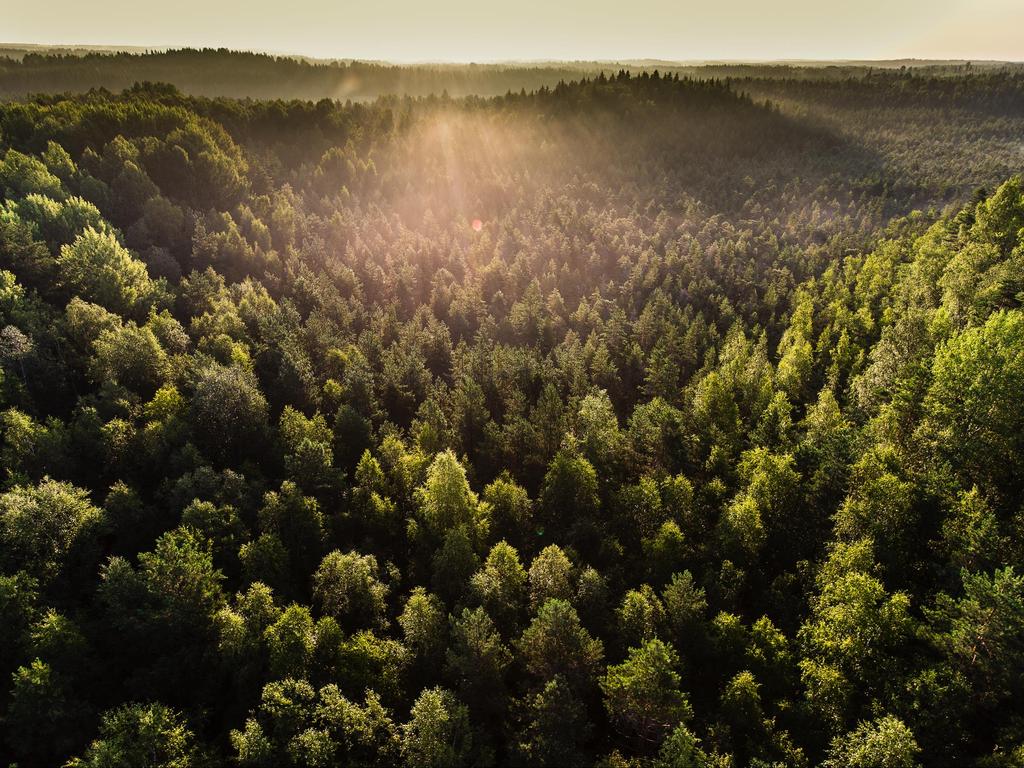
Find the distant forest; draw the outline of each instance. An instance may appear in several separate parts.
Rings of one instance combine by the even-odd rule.
[[[244,54],[177,52],[154,55],[31,56],[2,65],[3,92],[51,92],[0,102],[0,762],[12,766],[203,768],[218,766],[603,766],[607,768],[905,768],[939,765],[1024,766],[1024,74],[1011,68],[856,69],[813,78],[799,69],[745,67],[730,77],[659,71],[321,65]],[[351,75],[354,91],[324,93]]]
[[[386,95],[428,96],[446,93],[452,97],[503,95],[510,91],[530,91],[604,73],[610,75],[622,69],[636,75],[644,71],[702,79],[788,79],[832,81],[893,72],[929,77],[948,77],[981,72],[1013,72],[1024,75],[1024,65],[995,62],[958,62],[900,61],[841,65],[827,63],[686,65],[670,62],[549,62],[493,64],[427,64],[402,66],[380,62],[332,61],[214,49],[181,49],[162,51],[102,51],[87,49],[39,49],[0,46],[0,98],[41,93],[84,92],[96,87],[118,92],[140,81],[166,82],[193,96],[271,99],[302,99],[369,100]]]

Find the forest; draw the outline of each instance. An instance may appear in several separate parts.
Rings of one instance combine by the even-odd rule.
[[[625,69],[505,87],[496,95],[384,93],[370,100],[215,98],[140,77],[121,90],[71,87],[0,102],[0,763],[13,767],[600,766],[607,768],[906,768],[937,765],[1024,766],[1024,91],[1021,71],[963,68],[859,71],[810,78],[788,69],[723,77]]]
[[[902,60],[862,62],[784,62],[757,64],[639,60],[616,62],[582,61],[550,61],[467,64],[441,62],[399,65],[383,61],[332,60],[225,49],[191,48],[160,50],[5,45],[0,42],[0,97],[23,97],[40,93],[85,92],[96,87],[118,92],[141,81],[168,83],[193,96],[269,99],[348,99],[364,101],[387,95],[422,97],[446,93],[453,97],[490,96],[555,87],[559,83],[623,71],[638,75],[658,69],[660,73],[702,79],[730,79],[830,81],[897,74],[944,78],[983,73],[1024,75],[1024,64],[1018,62]]]

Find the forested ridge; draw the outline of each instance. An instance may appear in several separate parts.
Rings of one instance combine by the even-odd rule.
[[[807,766],[1024,765],[1024,504],[1024,81],[1012,72],[724,80],[622,72],[485,98],[387,96],[370,102],[206,99],[157,83],[0,103],[0,680],[0,751],[7,765],[136,766]]]
[[[835,81],[878,77],[919,78],[958,78],[971,74],[1024,74],[1022,63],[911,60],[837,63],[817,62],[749,64],[658,61],[550,61],[467,64],[445,63],[396,64],[382,61],[330,60],[224,49],[188,48],[163,50],[74,48],[0,45],[0,97],[16,98],[39,93],[85,92],[96,87],[118,92],[140,81],[169,82],[190,95],[210,97],[369,100],[386,95],[421,97],[446,92],[452,96],[490,96],[554,86],[559,82],[610,74],[622,69],[636,75],[658,69],[661,73],[703,79]]]

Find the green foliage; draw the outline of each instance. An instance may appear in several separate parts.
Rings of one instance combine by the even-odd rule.
[[[286,406],[281,415],[279,427],[279,431],[285,450],[285,462],[288,475],[293,478],[304,488],[315,490],[331,482],[333,474],[332,467],[334,460],[333,447],[333,434],[323,416],[318,413],[311,419],[304,416],[290,406]]]
[[[529,674],[541,680],[547,680],[561,674],[568,684],[576,690],[587,687],[603,657],[603,644],[580,625],[578,616],[572,606],[563,600],[551,599],[541,606],[536,616],[517,642],[517,651]]]
[[[447,672],[461,698],[479,718],[496,709],[500,715],[505,672],[512,660],[512,654],[503,643],[495,625],[483,608],[472,610],[466,608],[458,618],[452,620],[451,639],[447,653]]]
[[[138,684],[140,688],[158,693],[165,697],[177,695],[183,685],[200,687],[208,683],[210,659],[207,650],[217,637],[217,616],[225,601],[222,586],[223,574],[213,567],[211,545],[191,528],[178,528],[161,535],[152,551],[139,554],[137,568],[121,557],[113,557],[102,570],[98,594],[104,620],[109,623],[125,658],[147,671]]]
[[[267,431],[267,402],[253,378],[247,372],[233,367],[212,366],[201,373],[190,403],[190,419],[200,445],[215,459],[222,461],[236,460],[240,457],[250,455],[261,446]]]
[[[141,765],[150,768],[189,768],[202,763],[195,742],[195,736],[186,726],[179,715],[160,703],[126,705],[104,714],[97,739],[91,742],[82,756],[72,760],[68,765],[78,768],[106,767],[117,768],[134,768]]]
[[[398,754],[398,731],[389,713],[375,693],[367,691],[363,705],[351,700],[342,694],[336,685],[330,684],[317,690],[304,681],[289,678],[265,685],[255,716],[246,720],[244,729],[231,731],[230,738],[239,764],[245,766],[329,766],[341,763],[371,766],[385,766],[393,763]]]
[[[927,416],[922,428],[937,458],[947,461],[967,488],[975,482],[988,492],[1011,496],[1019,492],[1021,472],[1015,461],[1021,454],[1020,436],[1024,430],[1018,405],[1024,394],[1024,322],[1019,312],[999,312],[991,316],[982,327],[969,329],[953,338],[937,352],[933,366],[932,381],[924,405]],[[991,461],[995,456],[1002,457],[1000,461]]]
[[[65,196],[60,179],[53,175],[42,161],[12,149],[7,149],[0,165],[0,188],[5,198],[18,198],[32,194],[44,195],[59,200]]]
[[[636,739],[642,748],[659,746],[667,733],[678,724],[692,716],[692,712],[686,696],[680,691],[679,660],[673,647],[653,638],[640,647],[630,649],[628,657],[623,663],[609,667],[607,673],[600,682],[608,712],[613,724],[626,735]]]
[[[515,749],[523,764],[530,766],[560,765],[569,768],[587,765],[587,758],[584,746],[593,728],[587,719],[586,709],[562,677],[556,676],[545,684],[542,690],[525,698],[521,703],[521,718],[523,723]]]
[[[939,631],[934,639],[953,665],[966,676],[980,701],[992,706],[1014,695],[1024,674],[1024,578],[1015,574],[1013,566],[996,570],[993,574],[962,572],[963,595],[955,600],[946,595],[940,595],[934,614]]]
[[[247,537],[248,532],[235,507],[229,504],[217,505],[211,502],[195,499],[182,511],[181,524],[197,531],[212,542],[214,562],[234,565],[240,545]]]
[[[508,631],[518,628],[524,609],[528,576],[520,561],[518,551],[506,542],[502,541],[493,546],[482,567],[471,577],[471,589],[475,598],[500,627]]]
[[[440,538],[453,528],[462,527],[474,536],[485,536],[487,528],[487,516],[483,514],[476,494],[470,489],[464,469],[455,455],[450,450],[438,454],[428,468],[426,482],[416,491],[421,518],[429,531]]]
[[[660,768],[703,768],[711,764],[707,756],[699,745],[699,741],[685,725],[679,724],[671,733],[662,744],[656,765]]]
[[[589,524],[599,514],[600,502],[598,495],[597,476],[594,467],[585,458],[564,449],[556,454],[546,474],[540,498],[540,505],[543,515],[542,519],[548,532],[555,535]]]
[[[445,646],[445,637],[447,629],[447,620],[442,602],[437,596],[426,592],[425,588],[417,587],[409,597],[402,612],[397,619],[402,629],[407,646],[420,657],[430,662],[438,663]]]
[[[83,556],[83,548],[88,548],[99,532],[98,527],[102,519],[102,512],[90,503],[87,492],[70,484],[47,479],[36,486],[18,486],[0,496],[0,541],[3,551],[2,561],[5,571],[12,572],[22,570],[39,578],[53,578],[70,559]]]
[[[401,752],[404,764],[417,768],[437,768],[468,765],[472,740],[469,728],[467,708],[456,700],[450,692],[440,687],[422,691],[412,707],[409,721],[402,725]]]
[[[305,606],[294,604],[284,610],[276,621],[266,629],[264,634],[267,646],[270,669],[276,677],[301,676],[305,674],[310,663],[315,646],[315,627],[313,619],[309,611]]]
[[[472,534],[466,527],[461,525],[449,530],[445,535],[441,546],[435,553],[432,559],[432,583],[435,589],[450,605],[462,600],[466,592],[472,575],[479,565],[479,559],[476,554]]]
[[[15,754],[28,762],[49,762],[66,754],[81,737],[81,729],[75,721],[75,702],[69,694],[66,681],[49,665],[37,657],[30,665],[19,667],[12,676],[11,696],[6,715],[6,722],[11,730],[8,740]]]
[[[828,758],[824,764],[830,768],[841,766],[849,768],[913,768],[918,765],[919,748],[913,734],[902,721],[890,714],[872,721],[860,723],[855,730],[833,740]]]
[[[689,571],[673,574],[670,582],[664,589],[661,596],[667,622],[676,636],[682,639],[694,635],[693,630],[702,624],[707,607],[707,603],[705,590],[695,585],[692,575]]]
[[[552,599],[569,600],[573,593],[572,575],[573,569],[572,563],[562,549],[556,545],[548,545],[536,557],[529,568],[530,600],[531,606],[536,610]]]
[[[827,721],[837,724],[843,722],[854,689],[878,693],[889,683],[889,675],[897,672],[897,653],[914,631],[908,595],[901,593],[889,594],[882,583],[869,572],[873,564],[870,540],[863,540],[850,545],[837,545],[818,575],[819,594],[813,599],[811,617],[801,628],[800,636],[809,654],[799,663],[809,699],[817,705]]]
[[[134,314],[153,300],[156,288],[149,277],[145,265],[130,254],[117,240],[113,234],[100,232],[90,227],[77,237],[73,243],[62,246],[57,261],[61,280],[69,294],[100,305],[114,313],[127,316]]]
[[[503,475],[485,487],[482,494],[482,502],[487,505],[495,535],[506,537],[515,542],[527,539],[533,532],[533,505],[525,489],[514,482],[510,476]]]
[[[251,555],[271,573],[275,573],[286,580],[282,586],[293,590],[306,585],[317,559],[322,551],[325,537],[323,515],[316,499],[305,496],[293,482],[283,481],[280,490],[266,493],[258,513],[258,527],[263,535],[255,543],[261,547]]]
[[[334,617],[347,626],[357,627],[376,626],[384,622],[388,587],[379,580],[379,571],[376,558],[371,555],[362,556],[355,552],[344,554],[336,550],[324,558],[313,577],[315,602],[323,613]]]
[[[95,354],[92,374],[98,382],[113,382],[148,397],[153,395],[165,382],[169,369],[168,356],[150,327],[139,328],[132,322],[119,328],[102,331],[93,343]]]
[[[626,646],[645,644],[654,639],[658,626],[663,623],[663,606],[651,587],[645,583],[639,590],[631,590],[626,593],[617,612],[621,635]]]
[[[0,57],[0,93],[56,82],[68,93],[0,101],[0,673],[0,753],[17,765],[407,765],[808,766],[1009,765],[1021,762],[1024,621],[1021,402],[1024,397],[1024,199],[1020,177],[1021,67],[984,64],[856,67],[717,65],[599,73],[594,64],[458,67],[323,64],[221,51],[172,51],[152,54]],[[288,94],[288,101],[191,96],[158,81],[166,74],[191,93]],[[496,98],[364,96],[439,91],[484,89]],[[345,93],[354,101],[303,102],[301,95]],[[132,88],[74,95],[92,81]]]
[[[39,585],[37,580],[24,571],[19,571],[11,575],[0,575],[0,647],[3,651],[4,673],[12,672],[15,660],[23,658],[30,642],[30,629],[38,613]]]

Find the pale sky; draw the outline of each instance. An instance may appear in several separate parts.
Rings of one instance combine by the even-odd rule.
[[[413,61],[469,61],[656,58],[678,60],[878,59],[909,57],[1024,60],[1024,0],[858,0],[847,2],[788,0],[519,0],[498,3],[478,0],[287,0],[47,0],[40,2],[0,0],[0,41],[7,43],[138,45],[158,47],[227,47],[326,57]]]

